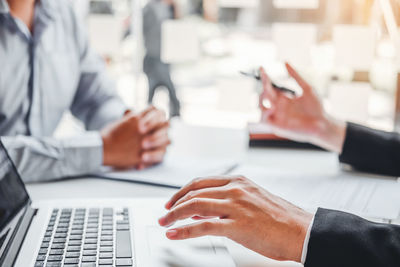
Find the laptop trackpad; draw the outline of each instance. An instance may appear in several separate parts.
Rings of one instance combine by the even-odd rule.
[[[210,237],[205,237],[180,241],[174,241],[168,240],[165,236],[165,229],[154,226],[147,226],[147,234],[151,256],[153,260],[152,266],[163,267],[218,267],[222,266],[227,267],[234,267],[235,265],[231,256],[220,238]]]

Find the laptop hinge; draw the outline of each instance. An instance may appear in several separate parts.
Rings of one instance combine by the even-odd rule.
[[[2,262],[2,266],[13,266],[18,254],[21,247],[24,241],[27,232],[33,219],[37,212],[37,209],[33,209],[30,205],[28,205],[26,211],[19,224],[16,231],[15,231],[14,235],[10,241],[6,254],[4,257],[4,261]]]

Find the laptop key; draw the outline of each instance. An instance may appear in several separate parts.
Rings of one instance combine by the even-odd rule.
[[[62,255],[52,255],[48,257],[47,260],[49,262],[61,262],[63,258]]]
[[[52,231],[46,231],[45,233],[45,237],[51,237],[52,235]]]
[[[101,252],[99,256],[100,259],[108,259],[113,258],[113,253],[107,253]]]
[[[80,246],[82,244],[81,240],[70,240],[68,244],[70,246],[75,246],[73,245],[77,246]]]
[[[84,250],[83,252],[83,256],[95,256],[97,255],[97,251],[95,250]]]
[[[97,249],[97,245],[95,244],[87,244],[89,245],[85,245],[83,246],[84,250],[96,250]]]
[[[46,248],[42,249],[40,249],[38,254],[40,255],[44,255],[47,254],[48,249]]]
[[[48,248],[50,243],[48,242],[44,242],[41,244],[41,248],[43,249],[47,249]]]
[[[113,236],[102,236],[101,239],[101,241],[112,241],[113,240]]]
[[[100,252],[113,252],[113,247],[100,247]]]
[[[83,230],[72,230],[71,233],[71,235],[83,235]]]
[[[82,240],[82,235],[71,235],[69,239],[70,240]]]
[[[83,256],[82,258],[82,262],[96,262],[96,258],[97,260],[96,256]]]
[[[89,262],[83,262],[82,264],[81,262],[81,267],[96,267],[96,263],[91,263],[93,262],[87,263]]]
[[[67,233],[57,233],[53,236],[56,238],[63,238],[67,237]]]
[[[80,252],[67,252],[65,255],[66,258],[79,258],[80,256]]]
[[[79,258],[67,258],[64,260],[64,264],[79,264]]]
[[[100,264],[98,265],[112,265],[113,263],[113,259],[100,259],[98,263]]]
[[[87,238],[85,239],[96,238],[98,237],[98,234],[96,233],[87,233],[85,237]]]
[[[132,258],[131,245],[130,231],[123,230],[125,231],[117,231],[116,234],[116,257],[119,258]]]
[[[64,249],[65,248],[65,244],[61,243],[57,243],[59,244],[52,244],[51,249]]]
[[[45,261],[46,257],[46,255],[38,255],[36,260],[39,261]]]
[[[117,258],[116,260],[116,264],[114,264],[118,267],[123,266],[125,267],[126,266],[132,266],[133,263],[131,259],[127,258],[121,259]]]
[[[100,243],[100,247],[101,246],[105,247],[110,246],[108,247],[113,246],[113,242],[109,241],[101,241]]]
[[[60,262],[47,262],[46,265],[46,267],[61,267],[62,265],[62,263]]]
[[[64,250],[62,249],[51,249],[49,255],[62,255],[64,254]]]
[[[105,230],[101,232],[101,235],[104,236],[110,236],[111,235],[112,237],[113,233],[113,232],[109,230]]]
[[[81,246],[68,246],[67,249],[68,252],[80,252],[81,248]]]
[[[54,240],[53,238],[53,243],[65,243],[66,242],[66,238],[55,238]]]
[[[34,267],[43,267],[44,266],[44,262],[42,261],[36,261],[34,265]]]

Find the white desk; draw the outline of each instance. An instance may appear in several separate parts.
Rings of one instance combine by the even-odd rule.
[[[307,173],[315,171],[317,166],[319,171],[322,165],[327,171],[338,168],[337,156],[331,153],[317,151],[266,149],[248,149],[247,131],[186,126],[174,121],[171,136],[173,143],[168,153],[179,155],[215,156],[237,158],[244,162],[250,162],[276,169],[284,169],[291,165],[291,170]],[[119,198],[142,197],[170,197],[174,190],[165,188],[132,183],[90,178],[83,179],[72,179],[48,183],[27,185],[28,190],[33,201],[52,199],[77,198]],[[300,266],[293,263],[279,263],[260,256],[230,242],[229,247],[238,266]]]

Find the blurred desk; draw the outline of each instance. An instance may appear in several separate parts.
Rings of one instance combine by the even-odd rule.
[[[171,136],[173,144],[167,153],[178,155],[206,156],[235,158],[240,162],[256,164],[269,167],[273,170],[279,171],[284,170],[297,171],[305,174],[323,170],[328,172],[337,170],[338,166],[337,156],[332,153],[317,151],[281,149],[249,149],[247,133],[245,130],[199,127],[185,125],[175,120],[172,124]],[[132,183],[90,178],[82,178],[80,179],[68,179],[51,183],[31,184],[27,186],[28,190],[33,201],[70,198],[122,198],[145,197],[170,197],[175,190],[164,188]],[[228,246],[238,266],[301,266],[294,263],[280,263],[267,259],[232,242],[228,241]]]

